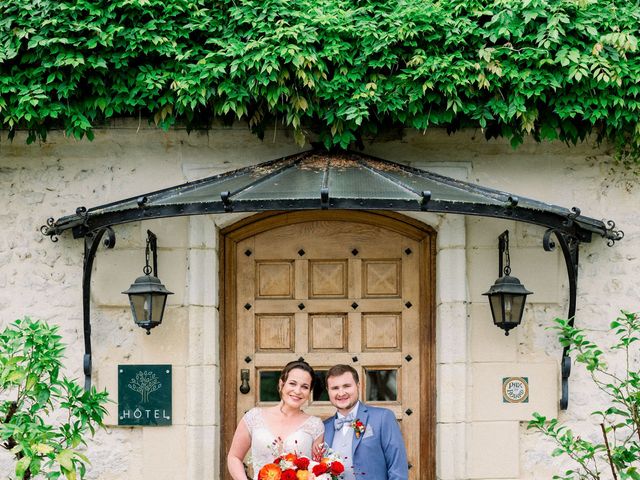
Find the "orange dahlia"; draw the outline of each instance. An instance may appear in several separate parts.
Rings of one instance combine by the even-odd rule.
[[[287,454],[283,457],[285,461],[287,461],[293,463],[297,460],[298,456],[292,453],[288,453],[290,454]]]
[[[260,470],[258,476],[258,480],[280,480],[281,478],[282,472],[279,466],[273,463],[270,463],[263,466]]]
[[[307,470],[298,470],[296,473],[297,479],[300,480],[308,480],[309,476],[309,471]]]

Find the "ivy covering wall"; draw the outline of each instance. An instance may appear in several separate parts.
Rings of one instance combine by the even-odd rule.
[[[318,135],[325,145],[345,147],[388,128],[407,127],[422,130],[436,126],[454,130],[465,127],[482,128],[487,137],[505,136],[516,146],[525,135],[576,142],[590,134],[613,141],[621,152],[638,152],[640,133],[640,60],[636,43],[640,34],[640,7],[637,0],[384,0],[6,0],[0,2],[0,127],[13,136],[18,129],[29,130],[29,141],[46,137],[47,131],[61,127],[71,136],[92,138],[92,129],[118,116],[146,118],[166,129],[175,124],[204,129],[214,120],[245,121],[259,135],[276,124],[292,127],[300,144],[311,134]]]

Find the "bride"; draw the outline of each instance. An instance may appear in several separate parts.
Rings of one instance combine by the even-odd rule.
[[[281,399],[277,406],[263,408],[255,407],[246,413],[236,429],[227,458],[228,470],[234,480],[248,480],[244,469],[243,460],[250,448],[254,474],[254,480],[258,479],[258,473],[262,466],[273,461],[274,457],[283,453],[294,453],[311,458],[313,452],[323,443],[324,427],[320,418],[305,414],[301,408],[307,403],[314,385],[315,373],[311,366],[303,361],[294,361],[287,364],[282,371],[278,384],[278,389]]]

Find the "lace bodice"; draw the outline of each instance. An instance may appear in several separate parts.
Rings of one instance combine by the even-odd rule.
[[[266,424],[261,408],[256,407],[248,411],[243,418],[251,436],[251,457],[254,475],[256,480],[260,468],[266,464],[271,462],[278,454],[294,452],[311,458],[313,441],[324,434],[324,426],[321,419],[311,415],[295,430],[282,440],[282,444],[278,445],[277,439]]]

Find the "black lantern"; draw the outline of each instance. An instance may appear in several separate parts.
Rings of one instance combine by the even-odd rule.
[[[520,324],[523,315],[526,298],[526,296],[533,293],[525,288],[520,282],[518,278],[510,276],[511,270],[510,266],[509,245],[509,232],[507,230],[498,237],[499,257],[499,277],[489,291],[484,293],[489,299],[494,324],[505,331],[505,335],[508,336],[510,330]],[[503,255],[505,256],[506,264],[503,269]]]
[[[143,269],[144,276],[138,277],[130,287],[130,288],[122,293],[128,295],[133,316],[135,322],[138,326],[147,330],[147,335],[149,335],[151,329],[161,324],[163,317],[167,296],[174,293],[167,290],[156,275],[151,275],[152,270],[149,264],[149,256],[150,250],[153,255],[153,273],[157,275],[157,237],[151,231],[147,230],[148,236],[145,251],[145,266]]]

